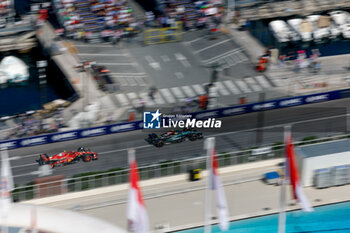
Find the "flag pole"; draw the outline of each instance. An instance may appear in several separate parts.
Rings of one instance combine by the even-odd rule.
[[[288,174],[287,173],[287,157],[285,154],[285,159],[283,173],[281,190],[280,203],[280,208],[278,222],[278,233],[285,233],[286,225],[286,209],[285,211],[286,205],[286,178]],[[286,151],[287,147],[286,143],[288,135],[291,131],[291,127],[289,126],[285,126],[284,129],[284,150],[286,154]]]
[[[31,209],[31,229],[30,233],[38,233],[37,226],[37,213],[36,206],[33,206]]]
[[[128,164],[130,169],[129,172],[129,180],[130,184],[129,185],[131,186],[131,171],[131,165],[136,159],[135,154],[135,150],[133,149],[128,149]],[[136,232],[135,225],[135,224],[132,220],[128,218],[127,220],[128,230],[132,232]],[[130,195],[131,194],[129,194],[128,200],[128,205],[130,205],[129,201]],[[131,192],[130,191],[129,189],[129,191],[129,193]],[[128,188],[130,189],[131,188],[131,187]],[[134,206],[133,208],[135,208]]]
[[[129,165],[134,161],[136,160],[135,153],[135,149],[128,149],[128,161]]]
[[[283,177],[281,190],[280,203],[280,207],[278,223],[278,233],[285,233],[286,217],[285,207],[286,205],[286,181],[284,177]]]
[[[212,182],[211,179],[212,166],[211,165],[211,154],[213,151],[215,142],[215,138],[213,137],[209,137],[211,138],[207,138],[204,144],[204,146],[207,151],[207,164],[206,162],[207,174],[206,190],[205,195],[205,224],[204,233],[210,233],[211,231],[211,224],[210,226],[211,214],[212,210],[211,209],[212,204],[211,189]]]
[[[8,233],[9,231],[7,224],[5,224],[7,220],[9,208],[10,208],[10,203],[7,202],[12,202],[12,198],[7,195],[11,195],[9,191],[12,191],[7,189],[12,189],[12,185],[13,185],[9,179],[12,179],[12,174],[10,168],[8,167],[9,165],[9,161],[7,149],[6,147],[2,147],[1,150],[1,178],[0,178],[2,183],[1,192],[1,200],[2,204],[1,208],[3,209],[1,218],[2,216],[1,232],[4,233]],[[7,187],[3,186],[5,185],[3,181],[5,181]]]

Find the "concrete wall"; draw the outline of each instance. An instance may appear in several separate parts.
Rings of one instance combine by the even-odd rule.
[[[350,150],[349,152],[345,152],[314,157],[308,158],[304,158],[302,162],[302,168],[301,174],[302,182],[303,186],[313,186],[313,179],[315,170],[319,169],[332,167],[346,164],[350,164]]]

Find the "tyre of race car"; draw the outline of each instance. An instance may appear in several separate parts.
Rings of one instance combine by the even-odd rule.
[[[179,143],[180,143],[186,140],[184,139],[186,138],[180,138],[180,139],[176,141]]]
[[[202,133],[198,133],[197,136],[198,139],[203,139],[203,137]]]
[[[189,137],[190,141],[195,141],[197,139],[197,135],[194,134]]]
[[[162,147],[164,144],[164,142],[162,141],[158,141],[156,145],[158,147]]]
[[[90,162],[92,158],[91,155],[85,155],[83,159],[85,163],[86,162]]]

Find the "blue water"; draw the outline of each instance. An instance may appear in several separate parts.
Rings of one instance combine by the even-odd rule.
[[[350,202],[343,202],[345,203],[334,204],[320,207],[316,207],[314,212],[291,211],[287,213],[286,226],[286,233],[350,233]],[[224,232],[231,233],[277,233],[278,223],[278,214],[275,214],[266,216],[253,218],[231,222],[230,225],[229,230]],[[182,233],[200,233],[204,232],[203,226],[199,228],[195,228],[181,231],[178,231]],[[212,225],[212,233],[221,232],[218,225]]]
[[[41,109],[41,105],[59,98],[69,100],[75,93],[68,82],[63,75],[53,63],[41,47],[31,49],[33,50],[28,53],[23,54],[12,52],[13,53],[0,54],[0,58],[1,60],[4,56],[13,55],[23,60],[28,65],[29,69],[30,77],[27,83],[19,85],[14,85],[0,86],[0,117],[5,116],[10,116],[24,113],[27,111]],[[46,69],[47,84],[40,87],[38,70],[35,62],[39,60],[48,60],[48,66]]]
[[[52,86],[48,84],[40,90],[38,75],[35,71],[34,67],[30,65],[30,77],[27,83],[18,85],[9,85],[5,87],[1,87],[0,92],[0,116],[9,116],[24,113],[27,111],[40,109],[42,102],[48,102],[60,97],[55,93],[55,92]]]

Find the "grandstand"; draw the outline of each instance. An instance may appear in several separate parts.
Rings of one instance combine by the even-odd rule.
[[[188,29],[196,27],[201,27],[206,21],[205,17],[217,14],[219,11],[218,7],[222,5],[219,3],[215,3],[212,1],[196,1],[196,2],[189,0],[168,0],[166,3],[167,7],[170,12],[170,17],[175,14],[177,18],[181,17],[181,19],[185,24],[186,28]]]
[[[113,1],[91,0],[81,0],[71,1],[55,1],[54,4],[60,25],[65,29],[67,37],[77,39],[85,39],[91,42],[100,42],[100,35],[111,35],[112,31],[111,30],[122,28],[127,28],[133,22],[132,9],[123,0],[115,3]]]

